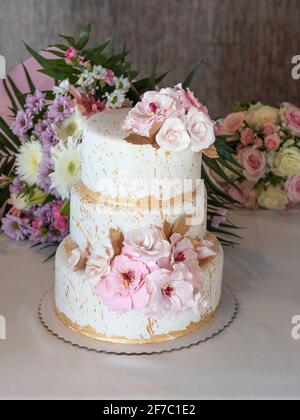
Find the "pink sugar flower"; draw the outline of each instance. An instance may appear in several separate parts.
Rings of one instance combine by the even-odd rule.
[[[177,315],[186,310],[191,308],[196,309],[196,302],[194,296],[194,291],[192,281],[194,280],[192,275],[183,263],[173,265],[172,271],[164,268],[154,271],[146,277],[147,287],[150,294],[149,306],[146,309],[147,315],[156,320],[163,319],[174,319]]]
[[[121,314],[135,309],[137,310],[145,308],[149,301],[149,294],[145,282],[145,277],[149,274],[150,270],[143,262],[136,259],[130,258],[124,255],[119,255],[113,259],[110,273],[101,280],[95,288],[97,294],[108,308]]]
[[[162,230],[153,225],[149,225],[141,228],[132,230],[126,233],[124,237],[124,246],[121,254],[131,257],[139,258],[146,262],[147,265],[151,267],[155,267],[157,262],[162,259],[167,257],[170,255],[171,247],[169,243],[165,238],[163,234]]]

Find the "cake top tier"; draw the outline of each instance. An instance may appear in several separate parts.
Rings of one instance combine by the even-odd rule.
[[[82,180],[86,187],[92,191],[107,195],[113,198],[117,197],[138,199],[151,196],[164,200],[174,197],[185,191],[194,191],[196,180],[201,179],[201,153],[196,153],[189,149],[181,151],[168,151],[163,148],[158,148],[150,144],[138,144],[130,143],[125,140],[127,133],[121,128],[130,109],[117,109],[96,114],[88,119],[85,125],[83,136],[82,159]]]

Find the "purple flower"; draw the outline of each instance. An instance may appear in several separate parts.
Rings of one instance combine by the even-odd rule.
[[[37,114],[41,112],[45,106],[46,105],[46,101],[44,96],[43,93],[38,90],[36,90],[36,92],[32,95],[28,95],[26,99],[25,105],[25,109],[34,114]]]
[[[11,128],[14,134],[19,137],[19,139],[24,143],[27,139],[26,134],[27,134],[29,130],[33,128],[32,114],[28,111],[18,111],[15,121],[11,124]]]
[[[15,216],[9,214],[2,219],[2,229],[5,234],[11,238],[18,241],[22,240],[27,239],[30,233],[30,229],[28,224],[29,220],[27,218],[23,218]]]
[[[42,141],[43,149],[45,152],[49,152],[51,148],[57,144],[59,142],[56,136],[55,130],[52,124],[48,121],[49,123],[44,131],[41,132],[40,137]]]
[[[41,163],[39,167],[38,174],[38,179],[37,183],[39,187],[40,187],[45,191],[58,197],[59,195],[55,189],[51,187],[51,180],[49,176],[53,169],[53,163],[49,154],[49,153],[45,152]]]
[[[62,121],[67,117],[69,116],[73,109],[71,102],[68,98],[64,97],[57,97],[49,107],[48,112],[48,117],[52,119],[56,123]]]
[[[46,130],[49,125],[49,121],[47,119],[43,118],[44,119],[39,119],[37,123],[35,125],[33,132],[34,135],[39,138],[41,136],[42,132]]]
[[[23,186],[23,181],[19,178],[21,177],[16,176],[13,181],[11,185],[10,186],[10,192],[13,193],[19,193],[21,190]]]

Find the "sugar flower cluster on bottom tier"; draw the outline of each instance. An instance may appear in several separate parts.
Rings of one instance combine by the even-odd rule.
[[[95,249],[89,244],[82,248],[74,247],[69,258],[69,263],[74,271],[83,270],[87,279],[92,277],[95,281],[93,286],[96,293],[107,307],[119,313],[123,313],[133,310],[140,310],[144,309],[147,315],[154,319],[173,319],[180,313],[188,309],[198,310],[208,304],[202,289],[202,274],[201,263],[216,255],[212,249],[213,241],[209,239],[205,240],[197,240],[186,237],[179,233],[172,233],[168,239],[163,230],[151,225],[122,234],[116,234],[117,231],[103,242],[101,248]]]

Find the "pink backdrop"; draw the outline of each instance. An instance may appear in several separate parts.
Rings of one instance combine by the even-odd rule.
[[[29,72],[35,86],[41,90],[48,90],[52,88],[53,84],[53,79],[46,76],[39,72],[40,66],[33,58],[28,58],[24,63]],[[14,81],[18,87],[22,92],[27,92],[28,88],[22,64],[20,64],[8,73]],[[3,81],[1,79],[0,84],[0,115],[8,122],[8,116],[10,112],[8,108],[10,106],[10,102],[7,96],[3,85]]]

